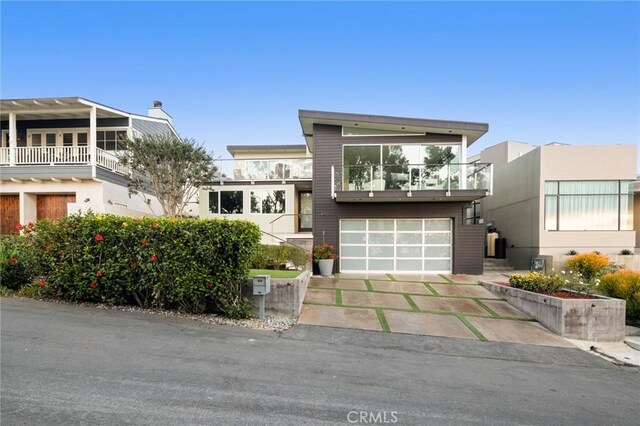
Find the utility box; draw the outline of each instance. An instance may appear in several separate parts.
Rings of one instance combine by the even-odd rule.
[[[258,275],[253,277],[252,281],[253,285],[253,295],[265,295],[270,293],[271,281],[271,277],[268,275]]]
[[[545,272],[546,269],[545,264],[545,258],[535,257],[531,259],[530,266],[530,271],[537,272]]]

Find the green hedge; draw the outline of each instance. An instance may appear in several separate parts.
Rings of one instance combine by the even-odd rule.
[[[134,304],[143,307],[159,307],[194,313],[221,311],[230,317],[244,317],[250,314],[248,301],[241,296],[241,286],[245,284],[251,258],[259,243],[260,233],[256,224],[247,221],[153,218],[136,219],[109,215],[89,215],[72,215],[56,221],[38,221],[30,235],[34,249],[41,254],[44,265],[45,285],[48,293],[55,297],[79,301],[99,301],[111,304]]]
[[[275,270],[282,269],[286,263],[291,263],[297,268],[305,266],[310,260],[310,254],[305,250],[301,248],[287,244],[277,245],[266,245],[262,244],[254,254],[250,262],[252,269],[268,269]]]
[[[0,237],[0,285],[10,289],[15,290],[34,279],[38,272],[39,257],[34,252],[31,247],[30,239],[17,235],[8,235]]]

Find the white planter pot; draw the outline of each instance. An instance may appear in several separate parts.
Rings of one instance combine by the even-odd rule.
[[[320,261],[319,259],[319,264],[320,274],[323,276],[331,276],[332,274],[333,269],[334,259],[321,259]]]

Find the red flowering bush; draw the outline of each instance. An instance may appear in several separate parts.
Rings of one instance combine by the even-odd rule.
[[[0,285],[7,288],[16,289],[32,280],[37,275],[38,271],[37,267],[38,261],[31,248],[31,240],[30,236],[24,235],[8,235],[0,238]]]
[[[48,290],[57,297],[72,300],[98,301],[113,304],[132,304],[144,307],[160,307],[177,309],[186,312],[221,311],[231,316],[246,315],[248,303],[241,295],[241,286],[246,283],[250,258],[260,240],[260,232],[255,224],[244,221],[180,219],[137,219],[107,215],[89,215],[72,215],[53,222],[44,220],[35,224],[36,233],[29,235],[37,240],[35,246],[46,265],[45,276]]]

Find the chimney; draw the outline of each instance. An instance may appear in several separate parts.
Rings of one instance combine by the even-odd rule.
[[[148,116],[150,117],[163,119],[167,120],[171,125],[172,123],[172,117],[162,109],[162,102],[158,100],[154,100],[153,103],[153,107],[149,108],[148,111]]]

